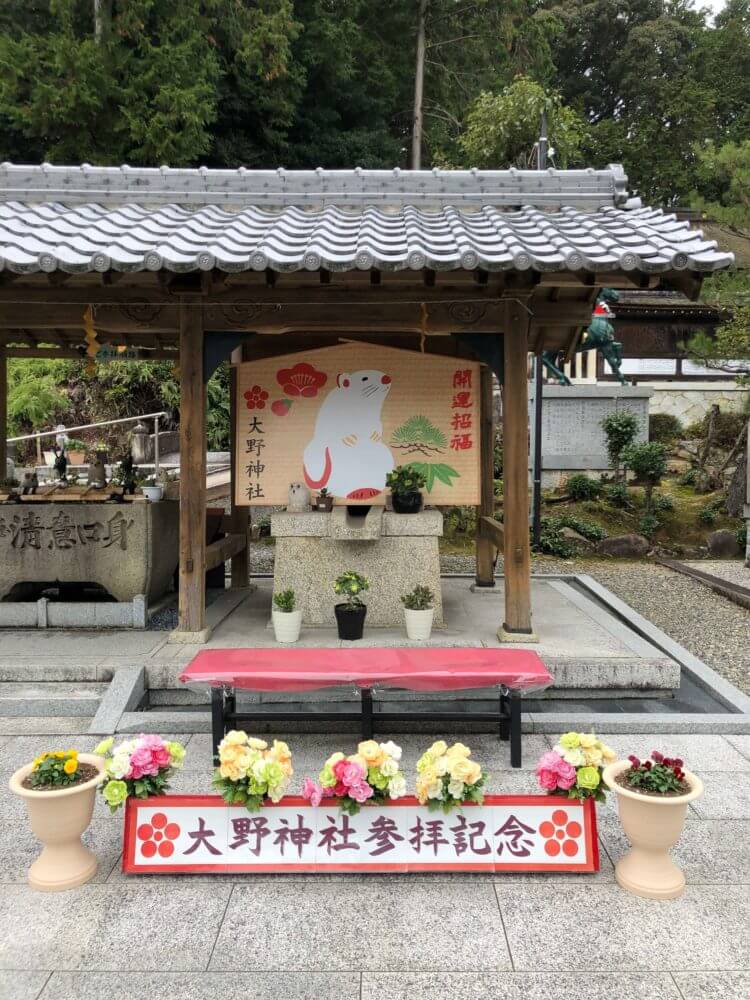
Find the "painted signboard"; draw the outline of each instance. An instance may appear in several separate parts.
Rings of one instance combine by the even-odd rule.
[[[426,476],[425,502],[442,505],[479,503],[479,363],[360,343],[345,343],[335,346],[238,365],[236,503],[246,505],[286,505],[290,482],[304,482],[314,492],[324,487],[341,503],[384,504],[386,474],[399,465],[414,465]]]
[[[209,795],[171,795],[142,800],[127,799],[122,870],[126,873],[318,872],[517,871],[595,872],[599,866],[594,802],[539,795],[488,795],[483,805],[467,805],[463,810],[446,815],[421,806],[411,796],[382,806],[366,806],[354,817],[341,812],[333,799],[315,808],[301,797],[287,797],[257,813],[249,813],[241,806],[227,806],[220,797]]]

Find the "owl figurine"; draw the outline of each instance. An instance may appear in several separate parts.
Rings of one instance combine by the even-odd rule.
[[[302,482],[294,482],[289,485],[287,512],[299,513],[306,512],[311,510],[311,493],[309,488]]]

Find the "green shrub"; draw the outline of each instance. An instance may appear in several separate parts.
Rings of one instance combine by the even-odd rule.
[[[631,506],[629,492],[627,486],[624,482],[619,482],[606,487],[604,491],[604,496],[608,503],[614,507],[623,508]]]
[[[736,536],[740,549],[744,552],[747,546],[747,523],[745,522],[737,529]]]
[[[661,493],[654,493],[652,497],[652,509],[656,512],[670,512],[674,510],[674,504],[671,498]]]
[[[567,527],[577,532],[589,541],[597,542],[607,537],[607,532],[599,525],[593,522],[581,519],[571,515],[564,515],[559,518],[554,519],[560,528]]]
[[[649,416],[649,441],[653,441],[668,444],[683,436],[684,428],[680,420],[676,417],[670,414],[654,413]]]
[[[435,595],[428,587],[422,585],[418,585],[410,592],[402,596],[401,600],[406,609],[419,611],[426,610],[434,607]]]
[[[539,552],[563,558],[571,558],[575,553],[575,548],[571,541],[562,535],[561,526],[557,519],[542,518],[539,544],[534,548]]]
[[[386,485],[394,495],[402,496],[417,492],[424,488],[426,484],[426,479],[422,472],[408,464],[397,466],[394,470],[388,473],[386,477]]]
[[[565,487],[568,494],[573,500],[579,501],[595,499],[601,494],[602,486],[600,482],[589,477],[582,473],[572,475],[568,478]]]
[[[718,447],[727,449],[732,447],[747,421],[747,416],[740,412],[731,411],[727,412],[719,410],[714,419],[713,444]],[[685,436],[696,439],[705,439],[708,432],[710,417],[709,411],[700,420],[688,426],[685,431]]]
[[[651,539],[660,526],[660,522],[654,514],[650,513],[646,513],[639,519],[639,532],[647,538]]]
[[[716,497],[700,509],[697,515],[698,522],[707,525],[713,525],[718,517],[724,510],[725,501],[723,497]]]
[[[336,594],[344,597],[347,605],[351,609],[361,607],[363,603],[359,595],[369,589],[369,582],[366,578],[354,571],[346,571],[336,579],[333,586],[334,591]]]
[[[626,410],[616,410],[604,417],[601,423],[607,442],[607,449],[610,462],[618,477],[622,453],[635,439],[639,426],[638,421],[634,414]]]
[[[695,487],[698,484],[699,474],[697,469],[691,468],[678,478],[678,483],[683,486]]]

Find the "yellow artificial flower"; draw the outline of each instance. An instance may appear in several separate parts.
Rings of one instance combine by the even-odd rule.
[[[276,760],[281,763],[291,760],[292,754],[290,749],[287,743],[279,740],[274,740],[272,747],[269,753]]]
[[[474,784],[478,779],[481,774],[481,767],[477,762],[461,757],[455,758],[451,761],[450,776],[453,781],[459,781],[465,784]]]
[[[457,742],[447,750],[447,755],[449,758],[460,757],[467,758],[471,756],[471,751],[469,747],[459,742]]]
[[[350,762],[357,763],[367,772],[368,768],[368,763],[364,757],[360,753],[356,753],[351,755],[347,758]]]
[[[63,769],[66,774],[71,775],[75,773],[78,767],[78,763],[75,758],[71,758],[66,760],[64,764]]]
[[[418,781],[422,783],[425,787],[434,783],[439,777],[436,769],[434,765],[429,765],[421,771]]]
[[[596,736],[592,733],[580,733],[580,746],[586,749],[594,748],[598,742]]]
[[[603,757],[602,751],[595,747],[583,749],[585,765],[598,766],[602,763]]]
[[[227,746],[232,745],[242,745],[247,744],[248,740],[247,734],[243,731],[238,731],[232,730],[225,735],[221,743]]]
[[[617,759],[617,754],[612,748],[605,744],[601,744],[601,750],[602,756],[605,763],[611,763]]]
[[[341,760],[343,760],[345,756],[342,752],[335,752],[329,757],[325,763],[325,766],[332,768],[334,764]]]
[[[427,753],[434,758],[446,754],[448,748],[446,742],[442,740],[436,742],[428,749]]]
[[[220,775],[224,778],[234,781],[238,781],[245,776],[246,772],[242,769],[237,767],[234,763],[222,763],[219,768]]]
[[[250,737],[247,741],[250,748],[257,750],[264,750],[268,749],[268,744],[266,741],[256,738]]]
[[[368,740],[359,743],[357,752],[357,756],[361,757],[365,762],[367,767],[372,767],[376,768],[381,766],[387,756],[383,751],[378,742],[374,740]]]

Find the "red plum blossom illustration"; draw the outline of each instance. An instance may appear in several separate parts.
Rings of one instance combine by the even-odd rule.
[[[244,396],[246,400],[246,405],[249,410],[258,409],[265,409],[266,401],[269,397],[269,393],[258,385],[254,385],[249,390],[245,391]]]

